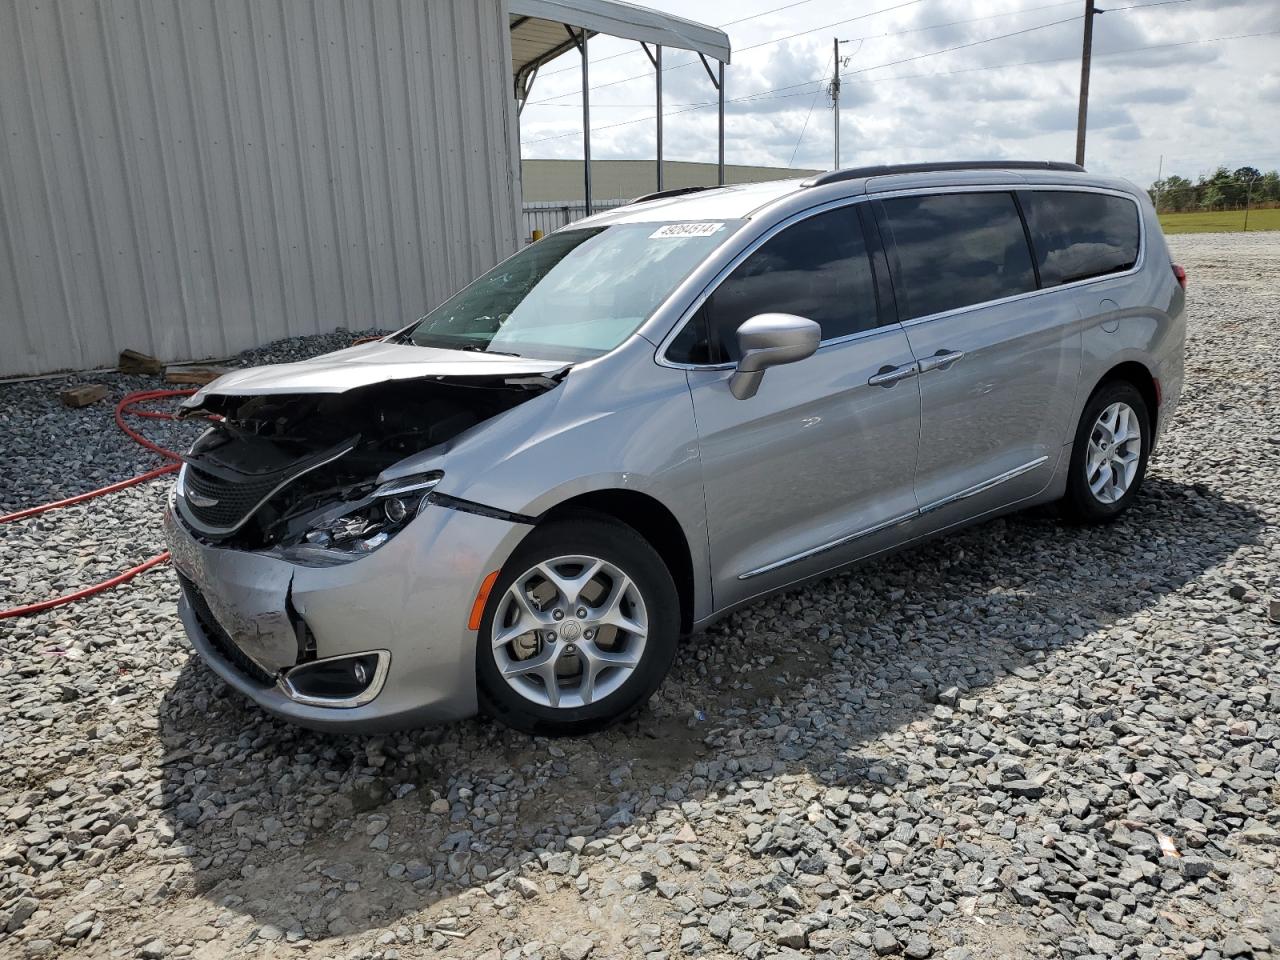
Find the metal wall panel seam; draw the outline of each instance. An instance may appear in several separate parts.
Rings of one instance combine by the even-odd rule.
[[[406,0],[399,0],[397,7],[402,36],[407,44],[402,62],[405,97],[406,130],[408,137],[408,155],[418,241],[418,255],[422,285],[419,296],[424,297],[445,285],[434,263],[438,242],[438,235],[425,231],[427,203],[423,190],[421,169],[426,150],[422,143],[422,131],[420,121],[425,114],[418,87],[414,80],[421,54],[414,41],[425,32],[425,24],[422,33],[409,24]],[[420,300],[412,303],[410,311],[398,321],[406,322],[422,313],[425,304]],[[421,5],[414,2],[414,9],[422,15]]]
[[[161,204],[167,214],[165,218],[169,227],[170,251],[174,258],[174,281],[182,311],[182,327],[188,356],[197,355],[192,333],[196,318],[190,302],[189,277],[191,271],[183,268],[188,261],[185,222],[183,217],[183,228],[179,230],[180,207],[172,185],[177,176],[171,172],[173,166],[172,149],[163,118],[171,112],[162,109],[156,89],[157,68],[153,63],[153,55],[158,59],[162,54],[160,38],[155,33],[156,27],[144,13],[139,1],[139,22],[142,40],[142,63],[156,137],[155,146],[158,156],[161,175]],[[172,355],[174,351],[165,337],[158,343],[153,343],[151,352],[160,355]]]
[[[283,146],[284,155],[280,157],[279,166],[289,185],[286,195],[286,205],[291,208],[291,227],[296,233],[290,237],[290,257],[296,275],[304,278],[304,282],[296,286],[298,300],[295,306],[295,317],[301,329],[312,334],[323,332],[327,322],[321,310],[322,288],[326,288],[331,279],[318,271],[314,246],[320,234],[314,222],[313,183],[308,162],[310,155],[305,124],[306,110],[298,95],[300,69],[294,47],[291,11],[297,4],[284,0],[277,0],[277,18],[280,54],[280,76],[273,86],[273,104],[287,115],[279,128],[278,143]]]
[[[280,319],[286,336],[293,337],[300,333],[295,316],[295,302],[292,263],[284,248],[280,227],[284,211],[278,200],[277,177],[273,159],[275,140],[274,124],[271,120],[270,92],[263,76],[264,50],[259,49],[267,39],[265,30],[260,28],[254,13],[267,9],[268,5],[257,0],[246,0],[245,11],[249,26],[249,56],[253,86],[256,96],[250,105],[251,123],[258,129],[261,158],[258,171],[263,174],[266,208],[271,212],[267,225],[270,245],[274,249]],[[255,211],[261,208],[255,203]]]
[[[100,193],[91,188],[92,181],[89,175],[88,154],[84,144],[85,126],[81,114],[80,92],[84,87],[80,59],[71,57],[67,37],[67,28],[62,16],[67,10],[65,5],[59,7],[56,13],[63,69],[71,114],[71,121],[76,142],[76,157],[81,183],[86,189],[86,198],[92,244],[92,255],[97,283],[97,303],[99,308],[93,315],[102,318],[107,328],[107,344],[113,341],[113,319],[122,315],[113,302],[114,292],[108,287],[102,256],[103,214]]]
[[[437,173],[438,197],[446,197],[449,180],[445,147],[444,125],[441,117],[442,101],[440,97],[430,97],[432,139],[436,161],[434,167]],[[423,305],[424,312],[433,308],[453,293],[453,283],[458,271],[455,245],[451,242],[447,226],[441,231],[442,211],[435,231],[444,237],[444,282],[440,290],[434,291],[428,302]],[[443,14],[441,5],[429,4],[426,11],[426,30],[429,43],[434,43],[434,38],[437,34],[436,27]],[[439,58],[430,55],[428,63],[431,90],[439,89]]]
[[[213,227],[213,206],[209,196],[211,176],[207,163],[207,151],[203,135],[203,113],[197,110],[191,73],[193,60],[188,27],[182,16],[183,0],[173,0],[173,11],[181,52],[181,76],[186,107],[191,123],[192,143],[199,179],[198,192],[203,231],[210,271],[210,283],[213,295],[213,326],[216,330],[218,347],[213,355],[224,356],[231,352],[225,321],[225,299],[220,280],[221,270],[219,266],[220,244],[216,242]]]
[[[376,5],[370,8],[370,26],[374,52],[371,57],[374,88],[376,92],[375,103],[378,130],[382,146],[381,162],[383,177],[392,270],[394,279],[395,309],[394,317],[380,317],[380,325],[398,326],[404,321],[406,288],[402,267],[404,257],[401,248],[401,235],[406,232],[403,223],[404,205],[395,203],[398,192],[398,176],[392,162],[393,151],[387,118],[387,102],[391,92],[384,80],[384,61],[394,56],[392,44],[388,43],[386,57],[381,55],[382,45],[380,39],[385,30],[385,24],[379,25],[379,11],[385,11],[387,7]],[[404,52],[405,38],[401,35],[397,38],[401,57]]]
[[[236,208],[241,257],[244,273],[248,318],[255,342],[264,342],[259,318],[260,312],[254,265],[258,259],[250,254],[251,245],[244,201],[245,192],[242,165],[239,161],[236,140],[236,119],[227,68],[227,56],[223,39],[223,30],[218,11],[220,6],[216,3],[209,6],[211,12],[219,83],[223,100],[222,106],[226,123],[227,153]]]
[[[312,3],[310,7],[316,51],[316,90],[320,99],[321,129],[333,234],[332,243],[338,269],[342,299],[342,314],[348,324],[352,315],[348,259],[346,253],[347,222],[341,194],[342,181],[331,135],[335,119],[331,98],[327,93],[328,78],[332,73],[332,67],[326,68],[330,60],[327,54],[330,45],[323,43],[324,31],[320,28],[319,3]]]
[[[42,145],[41,127],[40,116],[43,111],[43,96],[40,97],[41,110],[37,111],[37,95],[38,83],[33,85],[27,48],[35,49],[35,44],[24,41],[23,18],[19,11],[18,20],[18,50],[27,92],[27,105],[31,120],[31,126],[40,169],[41,195],[52,248],[50,259],[56,272],[65,318],[75,316],[60,251],[63,244],[59,240],[58,222],[55,217],[49,178],[50,165],[46,150]],[[76,360],[72,363],[82,363],[83,352],[79,341],[78,332],[69,323],[68,340],[72,345]],[[25,34],[28,38],[32,36],[33,25],[28,24]]]

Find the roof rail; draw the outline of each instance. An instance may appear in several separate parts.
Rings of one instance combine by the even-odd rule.
[[[637,197],[631,201],[627,205],[654,200],[678,196],[717,188],[721,185],[707,185],[676,188],[659,191]]]
[[[801,187],[809,187],[864,178],[902,174],[969,170],[1037,170],[1071,172],[1085,172],[1083,167],[1073,163],[1048,161],[1000,161],[985,160],[981,161],[956,161],[869,166],[835,170],[815,175],[803,181]]]

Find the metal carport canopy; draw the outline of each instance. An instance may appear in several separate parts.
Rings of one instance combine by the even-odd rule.
[[[728,36],[720,29],[618,0],[509,0],[514,92],[520,111],[526,102],[537,70],[544,64],[576,47],[582,55],[584,151],[584,175],[587,211],[591,212],[589,91],[586,42],[591,34],[603,34],[641,42],[655,68],[657,103],[657,188],[663,189],[662,158],[662,47],[690,50],[698,54],[719,95],[719,182],[724,183],[724,65],[730,61],[731,51]],[[718,61],[718,72],[713,72],[707,58]]]

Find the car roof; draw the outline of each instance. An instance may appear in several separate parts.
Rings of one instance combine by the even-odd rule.
[[[945,163],[853,168],[802,178],[671,191],[648,196],[577,222],[573,226],[602,226],[614,224],[699,220],[747,219],[778,207],[810,206],[842,197],[917,188],[993,184],[1062,185],[1089,186],[1135,193],[1139,190],[1123,179],[1090,174],[1072,164],[982,161],[973,163]]]

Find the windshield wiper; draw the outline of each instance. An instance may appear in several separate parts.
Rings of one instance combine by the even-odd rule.
[[[506,351],[490,350],[477,344],[469,344],[457,347],[449,347],[445,349],[455,349],[467,352],[478,352],[515,357],[520,357],[520,354]]]

